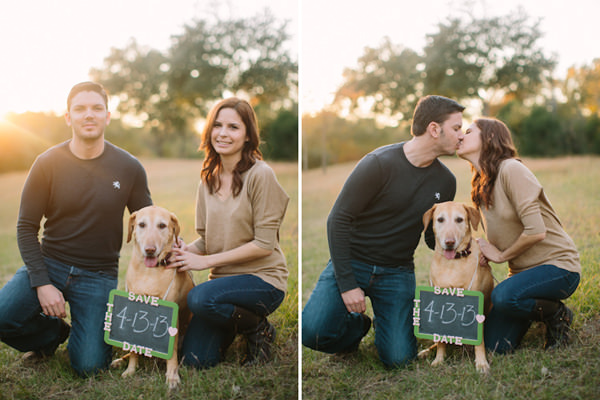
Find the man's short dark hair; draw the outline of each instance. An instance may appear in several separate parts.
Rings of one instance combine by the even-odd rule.
[[[67,111],[71,110],[70,109],[72,100],[78,93],[83,92],[90,91],[95,92],[101,95],[104,101],[105,105],[108,111],[108,96],[106,91],[102,85],[97,83],[87,81],[89,82],[82,82],[73,86],[68,96],[67,101]]]
[[[464,111],[465,107],[453,100],[442,96],[434,95],[422,97],[418,102],[413,115],[411,131],[413,136],[420,136],[425,133],[428,126],[431,122],[435,122],[441,124],[448,119],[451,114]]]

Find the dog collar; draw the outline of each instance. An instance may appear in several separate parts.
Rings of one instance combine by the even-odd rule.
[[[455,259],[459,259],[461,258],[468,257],[471,253],[470,246],[471,248],[471,243],[469,243],[466,249],[459,252],[456,252]]]
[[[170,261],[169,260],[172,253],[168,253],[165,258],[158,262],[157,265],[158,266],[164,266],[162,267],[169,265]]]

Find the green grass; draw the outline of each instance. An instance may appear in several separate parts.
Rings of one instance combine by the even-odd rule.
[[[70,368],[65,344],[61,345],[54,357],[33,367],[24,367],[20,361],[21,354],[0,342],[0,400],[7,399],[160,399],[164,398],[179,399],[293,399],[298,397],[298,207],[298,172],[296,163],[271,163],[282,185],[290,197],[290,202],[280,233],[280,242],[287,259],[289,272],[288,291],[284,302],[270,318],[277,329],[277,337],[273,348],[274,356],[272,362],[260,367],[240,367],[239,363],[244,351],[243,345],[238,339],[229,350],[226,361],[212,369],[200,371],[185,367],[180,369],[182,384],[178,391],[168,394],[164,376],[165,364],[163,360],[143,359],[140,368],[134,377],[126,378],[120,376],[123,369],[109,370],[91,378],[85,379],[78,378]],[[200,169],[200,161],[176,160],[154,160],[142,160],[148,174],[150,189],[155,203],[176,213],[182,226],[181,236],[188,242],[196,238],[194,227],[195,199]],[[26,172],[0,174],[0,205],[0,256],[3,261],[0,265],[0,285],[4,285],[22,264],[17,246],[15,230],[21,191]],[[119,287],[124,289],[124,278],[131,251],[131,244],[124,244],[121,255]],[[207,273],[195,273],[196,284],[205,280]],[[120,350],[116,350],[115,355],[120,354]]]
[[[475,371],[473,351],[467,347],[452,346],[446,365],[433,368],[430,364],[432,359],[416,361],[405,369],[387,370],[379,361],[374,345],[373,329],[362,342],[358,354],[344,358],[333,356],[302,348],[302,385],[303,399],[554,399],[596,399],[600,398],[600,292],[600,158],[580,157],[553,159],[526,159],[525,163],[536,175],[544,187],[566,230],[574,240],[580,253],[583,272],[580,287],[566,302],[576,315],[573,327],[573,343],[567,348],[552,352],[542,351],[543,331],[539,324],[535,324],[525,337],[520,350],[508,356],[488,355],[491,366],[490,376],[481,376]],[[319,170],[303,171],[302,179],[302,304],[306,302],[329,257],[325,227],[326,218],[340,189],[353,167],[354,163],[329,167],[325,175]],[[458,183],[456,200],[470,204],[470,168],[467,162],[454,158],[443,158],[446,165],[455,173]],[[432,253],[422,242],[415,254],[417,284],[426,284]],[[494,274],[500,281],[506,277],[507,265],[494,265]],[[424,347],[432,342],[420,341],[420,346]]]

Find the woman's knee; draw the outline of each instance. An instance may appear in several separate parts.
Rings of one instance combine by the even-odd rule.
[[[188,351],[183,354],[182,362],[184,365],[198,369],[208,369],[214,367],[219,364],[221,360],[221,356],[215,355],[207,358],[206,356],[202,357],[192,351]]]
[[[215,310],[216,306],[216,302],[210,291],[199,285],[192,289],[188,294],[187,299],[187,303],[190,310],[196,315],[204,315],[204,316],[212,314]]]
[[[502,312],[508,312],[518,310],[517,303],[518,303],[518,299],[514,293],[507,290],[503,290],[501,286],[497,286],[492,292],[491,296],[491,300],[493,307]]]
[[[222,359],[226,347],[224,341],[225,335],[223,331],[209,325],[203,320],[197,317],[193,317],[186,333],[183,339],[182,348],[182,358],[185,365],[200,369],[210,368],[216,366]]]
[[[516,347],[516,343],[511,343],[508,339],[504,338],[495,338],[490,340],[486,339],[485,342],[485,346],[486,350],[498,354],[508,354],[514,351]]]

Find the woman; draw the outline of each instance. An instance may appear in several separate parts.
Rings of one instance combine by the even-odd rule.
[[[492,294],[493,307],[486,321],[484,334],[486,347],[501,354],[515,349],[533,321],[543,321],[546,326],[546,340],[544,348],[549,349],[567,344],[573,312],[560,301],[569,297],[578,286],[581,270],[578,253],[574,243],[564,230],[542,187],[534,175],[519,159],[509,131],[505,124],[495,119],[479,118],[468,128],[457,154],[471,163],[473,171],[471,198],[483,215],[488,240],[480,239],[479,243],[484,258],[482,262],[509,263],[509,277],[497,285]]]
[[[210,269],[209,280],[193,288],[188,295],[188,304],[193,316],[183,342],[184,363],[200,368],[213,366],[220,362],[238,332],[246,336],[247,352],[241,364],[263,363],[270,358],[270,347],[275,338],[275,329],[266,319],[284,300],[288,273],[284,256],[278,243],[279,229],[286,210],[289,198],[277,181],[274,172],[263,160],[259,147],[260,139],[255,113],[248,102],[235,98],[220,101],[209,113],[202,135],[201,149],[205,152],[196,204],[196,229],[200,237],[194,242],[175,249],[172,266],[184,271]]]

